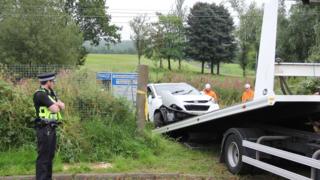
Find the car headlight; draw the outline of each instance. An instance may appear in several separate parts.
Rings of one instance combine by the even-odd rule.
[[[175,110],[181,111],[183,109],[178,106],[174,104],[173,103],[170,107]]]

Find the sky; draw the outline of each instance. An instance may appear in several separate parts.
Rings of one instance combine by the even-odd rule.
[[[156,21],[156,17],[155,12],[160,12],[164,14],[168,13],[173,7],[175,3],[175,0],[106,0],[106,5],[109,7],[107,11],[111,16],[111,23],[116,25],[122,27],[121,34],[121,40],[129,40],[132,33],[129,25],[129,21],[133,19],[136,16],[143,14],[147,14],[149,21]],[[200,2],[214,3],[219,4],[222,2],[229,10],[232,16],[236,16],[235,12],[232,11],[232,9],[228,3],[225,3],[226,0],[185,0],[184,6],[190,9],[195,3]],[[255,0],[259,6],[266,0]],[[246,0],[248,4],[254,0]]]

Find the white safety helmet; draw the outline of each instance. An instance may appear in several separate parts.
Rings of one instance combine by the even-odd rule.
[[[250,88],[250,84],[248,83],[245,84],[245,89],[249,89]]]
[[[211,87],[211,86],[208,82],[205,86],[205,89],[210,89]]]

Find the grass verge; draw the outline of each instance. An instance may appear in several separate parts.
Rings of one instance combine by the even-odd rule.
[[[179,173],[203,175],[218,177],[234,177],[226,169],[223,164],[218,163],[218,151],[207,151],[191,150],[178,143],[166,139],[159,136],[162,146],[161,151],[156,153],[152,152],[147,149],[142,149],[138,152],[137,157],[130,157],[116,156],[107,163],[112,163],[112,168],[104,169],[96,169],[91,167],[89,162],[83,162],[69,165],[68,170],[64,170],[60,155],[56,154],[54,165],[54,173],[127,173],[131,172],[162,173]],[[36,149],[32,146],[25,146],[18,149],[0,153],[0,176],[17,175],[31,175],[35,174]]]

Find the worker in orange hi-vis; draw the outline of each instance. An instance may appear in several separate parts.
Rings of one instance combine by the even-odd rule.
[[[254,92],[251,88],[250,84],[246,83],[248,84],[245,84],[245,90],[242,95],[242,103],[249,102],[247,101],[252,101],[254,96]]]
[[[203,93],[207,95],[212,97],[216,103],[217,101],[218,103],[218,97],[216,93],[211,89],[211,85],[207,83],[205,86],[205,90],[204,88]]]

